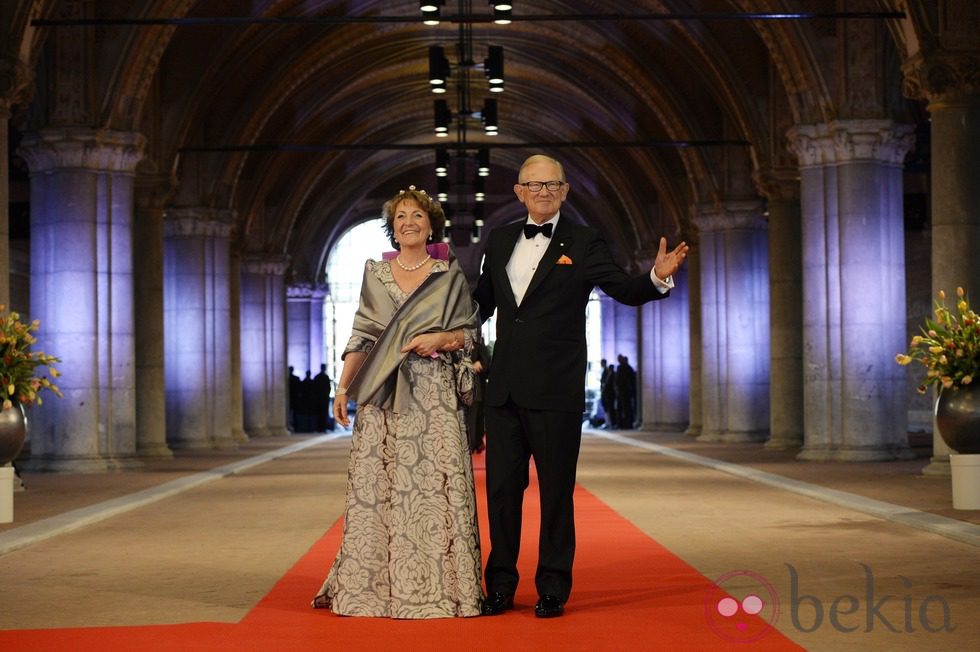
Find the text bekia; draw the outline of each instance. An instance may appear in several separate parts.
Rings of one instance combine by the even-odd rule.
[[[865,576],[864,596],[841,594],[829,600],[813,595],[801,593],[799,576],[793,565],[786,564],[789,571],[791,593],[789,605],[793,626],[802,633],[811,633],[821,628],[826,620],[835,630],[846,633],[859,631],[870,632],[878,626],[882,626],[895,633],[911,633],[917,631],[916,626],[930,633],[951,632],[956,628],[951,621],[950,607],[945,598],[939,595],[928,595],[917,601],[912,594],[912,582],[903,576],[898,576],[905,590],[905,595],[886,594],[880,595],[876,592],[874,576],[870,567],[862,563]]]

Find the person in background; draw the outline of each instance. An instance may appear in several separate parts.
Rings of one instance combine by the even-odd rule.
[[[616,369],[615,378],[617,413],[618,429],[631,429],[635,427],[636,403],[636,372],[630,365],[627,356],[618,355],[618,365]]]
[[[330,400],[330,394],[332,387],[332,382],[330,378],[326,373],[326,364],[320,364],[320,370],[317,375],[313,377],[312,386],[312,406],[315,418],[315,428],[316,432],[325,432],[328,428]]]
[[[482,597],[480,549],[473,472],[454,368],[457,357],[470,351],[476,335],[478,315],[465,278],[455,258],[434,259],[426,243],[441,240],[445,216],[438,202],[413,186],[383,204],[384,229],[398,253],[389,260],[366,262],[360,297],[334,403],[334,416],[342,426],[349,426],[348,397],[356,402],[348,472],[348,486],[342,543],[329,573],[313,600],[313,608],[328,608],[340,615],[414,619],[479,615]]]
[[[616,406],[615,366],[608,364],[606,359],[602,358],[600,363],[602,370],[600,380],[600,399],[603,409],[605,417],[605,422],[604,426],[608,429],[612,429],[616,427],[616,416],[615,418]]]

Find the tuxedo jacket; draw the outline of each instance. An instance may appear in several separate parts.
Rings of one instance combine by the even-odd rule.
[[[655,287],[648,271],[638,275],[630,275],[614,262],[607,246],[597,230],[571,222],[567,217],[561,217],[519,307],[516,303],[506,269],[518,239],[523,237],[524,220],[497,228],[489,234],[481,275],[474,296],[479,304],[482,320],[486,320],[497,310],[496,333],[485,403],[492,406],[504,405],[509,396],[518,407],[569,412],[582,412],[585,406],[586,338],[586,308],[591,291],[597,286],[614,299],[629,306],[667,297]]]

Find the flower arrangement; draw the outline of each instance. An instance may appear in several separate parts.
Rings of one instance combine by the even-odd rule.
[[[23,405],[42,404],[41,391],[47,389],[62,398],[61,390],[46,376],[37,376],[37,367],[45,367],[52,378],[58,377],[59,373],[53,365],[61,359],[41,352],[31,352],[30,347],[38,340],[30,333],[38,331],[40,321],[34,320],[29,326],[21,322],[19,313],[13,312],[3,314],[4,306],[0,305],[0,398],[3,410],[12,407],[15,402]]]
[[[916,389],[920,393],[925,393],[928,384],[935,384],[948,389],[971,384],[980,373],[980,317],[971,309],[962,287],[957,287],[956,315],[945,304],[945,293],[940,291],[935,306],[935,319],[926,319],[925,326],[920,329],[922,334],[912,337],[908,353],[895,356],[899,365],[908,365],[914,360],[924,365],[928,369],[925,381]]]

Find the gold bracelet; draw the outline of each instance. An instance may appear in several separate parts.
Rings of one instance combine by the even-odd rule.
[[[348,390],[347,388],[342,386],[338,386],[336,389],[335,396],[346,395],[347,395]]]

